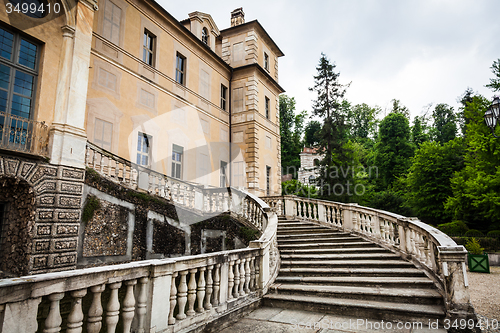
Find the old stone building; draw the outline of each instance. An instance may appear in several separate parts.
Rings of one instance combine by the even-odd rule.
[[[304,147],[300,155],[300,161],[301,165],[298,172],[298,180],[303,184],[310,185],[314,185],[316,179],[319,175],[319,171],[318,169],[320,157],[322,156],[317,153],[317,149],[315,148]]]
[[[178,21],[156,2],[148,0],[88,0],[36,1],[37,7],[16,7],[17,1],[0,0],[0,135],[0,223],[0,269],[22,274],[68,269],[75,266],[82,251],[82,209],[89,193],[85,169],[89,143],[107,154],[98,164],[116,158],[172,178],[209,187],[242,187],[257,195],[280,194],[280,151],[278,95],[284,91],[278,82],[278,58],[284,54],[257,20],[246,22],[242,7],[228,14],[228,28],[220,30],[208,13],[192,12],[186,20]],[[118,175],[120,171],[116,164],[105,171]],[[121,248],[120,254],[130,254],[131,249]],[[9,263],[15,262],[17,269],[9,268]]]

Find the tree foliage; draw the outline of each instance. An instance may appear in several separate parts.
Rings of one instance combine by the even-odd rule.
[[[495,77],[490,79],[490,83],[486,85],[485,86],[496,92],[496,91],[500,91],[500,59],[496,59],[498,60],[495,60],[490,68],[491,68],[492,72],[495,76]]]
[[[353,106],[349,110],[348,117],[348,121],[350,138],[357,141],[363,141],[367,139],[376,135],[376,131],[378,123],[377,116],[381,113],[381,109],[378,107],[371,107],[364,103]]]
[[[434,110],[432,115],[434,122],[432,132],[433,139],[438,142],[442,144],[454,139],[457,133],[457,129],[456,116],[453,110],[453,108],[446,104],[437,104]]]
[[[310,147],[316,147],[319,143],[321,139],[320,136],[321,127],[322,127],[320,122],[315,120],[310,120],[307,124],[305,128],[304,138],[304,142],[305,146]]]
[[[300,167],[300,159],[299,155],[302,148],[302,134],[306,115],[305,111],[299,114],[295,114],[295,98],[282,94],[279,99],[280,126],[281,136],[281,156],[282,174],[292,174],[295,179],[297,176],[297,172]]]

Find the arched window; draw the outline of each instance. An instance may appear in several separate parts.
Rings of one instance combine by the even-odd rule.
[[[315,182],[315,176],[311,175],[310,177],[309,175],[309,184],[314,184]]]
[[[206,28],[203,28],[202,31],[202,39],[201,37],[202,42],[208,45],[208,32]]]
[[[313,166],[319,166],[319,159],[315,158],[313,161]]]

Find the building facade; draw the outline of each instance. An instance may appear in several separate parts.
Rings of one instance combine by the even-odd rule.
[[[319,175],[319,171],[318,168],[321,157],[318,153],[316,148],[312,148],[304,147],[300,155],[300,161],[301,165],[298,171],[298,179],[302,184],[309,185],[316,185],[316,179]]]
[[[65,269],[75,264],[81,220],[87,141],[127,160],[170,177],[214,187],[244,187],[257,196],[280,194],[280,149],[278,95],[284,91],[278,83],[278,59],[283,53],[258,21],[245,22],[243,10],[239,8],[231,13],[230,27],[220,31],[209,14],[195,12],[179,22],[156,2],[149,0],[91,0],[31,1],[37,5],[24,7],[17,0],[0,0],[0,179],[3,183],[0,198],[0,248],[1,264],[23,260],[19,273]],[[16,200],[16,193],[28,193],[22,201]]]

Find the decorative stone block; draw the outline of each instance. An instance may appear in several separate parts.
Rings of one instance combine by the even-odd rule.
[[[8,159],[6,161],[6,174],[8,174],[14,176],[17,174],[17,169],[19,165],[20,162],[16,160],[12,160]]]
[[[50,246],[50,242],[47,240],[43,241],[36,241],[35,244],[35,251],[38,252],[45,252],[49,250]]]
[[[39,211],[39,219],[43,220],[52,219],[53,217],[53,211]]]
[[[84,172],[83,170],[67,169],[66,168],[62,170],[62,177],[67,178],[75,179],[79,180],[83,180],[84,178]]]
[[[59,235],[77,235],[78,233],[78,225],[58,225],[57,228],[56,233]]]
[[[79,211],[62,211],[58,212],[58,219],[61,220],[79,220]]]
[[[75,250],[76,248],[77,243],[76,240],[72,239],[69,240],[67,239],[63,240],[56,240],[54,243],[54,249],[57,250]]]
[[[30,180],[32,183],[36,183],[42,178],[47,176],[52,177],[56,177],[57,175],[57,169],[53,167],[41,166],[39,166],[35,173],[33,175]]]
[[[55,256],[53,261],[55,266],[61,266],[75,263],[76,261],[76,254],[71,254],[69,255],[63,255]]]
[[[55,204],[55,195],[48,195],[44,196],[40,196],[38,199],[39,206],[40,205],[51,205]]]
[[[39,186],[35,188],[35,191],[39,194],[46,192],[54,192],[56,189],[56,182],[54,181],[43,181]]]
[[[33,267],[38,269],[47,267],[48,260],[48,256],[41,256],[39,257],[35,257],[33,261]]]
[[[59,203],[61,206],[65,206],[69,207],[70,206],[74,206],[79,207],[81,203],[81,198],[79,197],[69,197],[61,196],[59,199]]]
[[[34,163],[22,162],[21,171],[20,176],[24,178],[26,178],[29,173],[35,168],[36,164]]]
[[[83,189],[83,186],[80,184],[72,183],[68,183],[64,182],[62,183],[61,184],[61,192],[68,192],[76,194],[81,194]]]
[[[38,225],[37,228],[37,235],[40,236],[51,235],[51,226],[49,225]]]

